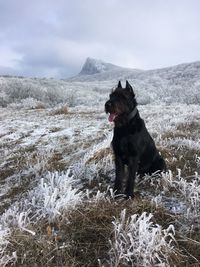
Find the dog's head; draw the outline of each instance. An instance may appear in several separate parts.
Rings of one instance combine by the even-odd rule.
[[[114,89],[110,95],[110,99],[105,103],[105,112],[110,114],[109,117],[109,121],[112,122],[114,121],[115,123],[123,119],[125,120],[127,119],[129,114],[136,108],[137,104],[133,90],[132,86],[130,85],[128,81],[126,81],[126,87],[122,88],[121,82],[119,81],[117,88]]]

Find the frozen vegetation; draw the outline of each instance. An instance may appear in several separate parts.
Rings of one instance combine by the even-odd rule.
[[[170,104],[173,103],[200,104],[200,62],[189,63],[167,68],[154,70],[144,71],[140,70],[123,68],[98,60],[88,58],[85,63],[79,75],[67,80],[41,79],[34,78],[0,77],[0,106],[6,107],[11,105],[25,106],[29,108],[39,106],[49,107],[61,103],[65,103],[69,106],[86,105],[92,107],[99,103],[101,104],[105,96],[116,84],[119,79],[123,80],[128,79],[134,86],[139,104],[151,104],[163,102]],[[91,92],[87,96],[87,103],[85,96],[86,92]]]
[[[126,69],[93,59],[88,59],[79,75],[69,80],[62,80],[7,77],[0,77],[0,200],[0,266],[99,266],[103,267],[139,266],[144,267],[157,266],[199,266],[200,236],[200,138],[200,62],[185,64],[169,68],[149,71]],[[104,111],[104,103],[113,87],[117,84],[118,79],[128,79],[134,85],[139,104],[138,109],[157,145],[168,165],[169,171],[159,178],[146,176],[142,179],[137,178],[136,198],[132,200],[114,199],[112,188],[114,177],[114,168],[112,151],[110,145],[112,138],[112,127]]]

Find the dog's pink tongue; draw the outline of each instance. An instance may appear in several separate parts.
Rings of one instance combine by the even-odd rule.
[[[109,122],[113,122],[116,116],[116,114],[114,113],[112,113],[110,114],[108,120],[109,118]]]

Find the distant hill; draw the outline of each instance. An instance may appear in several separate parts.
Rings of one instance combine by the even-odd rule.
[[[73,81],[100,81],[121,79],[122,80],[128,79],[145,80],[151,78],[158,79],[162,79],[168,81],[174,82],[190,80],[200,80],[200,61],[189,63],[180,64],[175,66],[163,68],[152,70],[142,70],[130,68],[126,68],[114,65],[113,64],[104,62],[104,61],[88,57],[86,60],[80,72],[77,76],[68,79],[66,80]]]
[[[85,62],[80,72],[77,76],[68,79],[66,80],[73,81],[96,81],[114,80],[119,78],[120,77],[124,77],[128,75],[130,75],[134,76],[143,71],[136,69],[126,68],[122,67],[96,59],[88,57]]]
[[[165,68],[152,70],[143,70],[120,67],[113,64],[91,58],[87,58],[80,72],[77,76],[63,80],[28,78],[10,77],[8,76],[0,77],[0,106],[6,106],[12,103],[18,103],[24,99],[29,99],[29,103],[33,99],[42,102],[47,106],[65,102],[70,106],[81,105],[85,102],[85,95],[88,94],[88,105],[93,105],[96,103],[104,102],[109,91],[116,86],[119,79],[124,84],[125,80],[129,80],[134,89],[139,104],[159,103],[164,102],[168,104],[175,103],[200,104],[200,62],[187,63]]]
[[[188,103],[186,104],[196,103],[200,104],[200,61],[189,63],[180,64],[175,66],[151,70],[142,70],[117,66],[97,59],[87,58],[83,66],[81,71],[78,75],[66,80],[72,82],[85,82],[83,83],[92,82],[98,82],[101,87],[104,83],[117,84],[118,79],[123,81],[129,80],[135,89],[136,92],[140,99],[140,103],[147,103],[163,101],[168,103],[177,102]]]

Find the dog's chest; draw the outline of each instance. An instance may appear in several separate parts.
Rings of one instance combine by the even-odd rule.
[[[130,131],[130,129],[126,127],[123,127],[119,128],[115,128],[112,142],[112,145],[115,155],[117,155],[124,159],[125,162],[126,160],[134,150],[135,144],[132,140],[134,139],[134,131]]]

